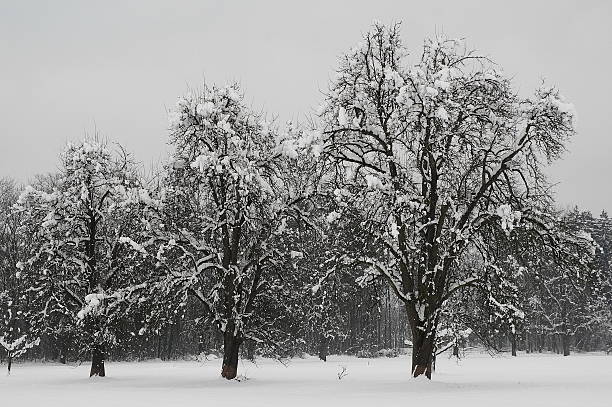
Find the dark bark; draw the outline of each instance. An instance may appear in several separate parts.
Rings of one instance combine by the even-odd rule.
[[[12,358],[13,360],[12,356],[8,356],[8,374],[10,375],[12,364]]]
[[[325,361],[326,361],[326,357],[328,356],[329,350],[329,339],[323,335],[321,335],[321,339],[320,340],[318,356],[320,360]]]
[[[512,356],[517,356],[517,348],[516,333],[515,335],[514,333],[510,335],[511,347],[511,352]]]
[[[412,373],[415,378],[424,374],[429,379],[431,379],[434,351],[435,333],[427,330],[417,324],[413,324],[412,332],[413,338],[412,363]]]
[[[250,340],[245,343],[246,348],[246,356],[248,360],[253,361],[255,360],[256,342],[252,340]]]
[[[570,354],[570,336],[566,334],[561,334],[562,338],[563,354],[565,356],[569,356]]]
[[[169,326],[167,330],[165,352],[165,360],[171,360],[173,353],[173,348],[175,341],[175,332],[177,328],[175,324]]]
[[[233,330],[227,330],[224,335],[224,355],[221,376],[229,380],[233,379],[237,376],[238,360],[240,346],[242,342],[242,338],[235,336]]]
[[[543,344],[544,340],[543,341],[543,336],[542,334],[538,334],[536,340],[537,340],[537,344],[538,352],[541,353],[542,353],[543,348]]]
[[[90,377],[94,376],[105,377],[105,365],[104,365],[106,353],[105,346],[102,344],[97,344],[93,346],[92,353],[92,363],[90,373]]]

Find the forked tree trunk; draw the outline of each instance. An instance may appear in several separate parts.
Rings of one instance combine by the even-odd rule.
[[[224,333],[224,355],[221,375],[228,380],[234,379],[237,375],[239,352],[240,346],[242,342],[242,338],[235,336],[233,330],[229,330]]]
[[[105,377],[105,365],[104,365],[106,353],[104,344],[97,344],[93,346],[92,353],[92,363],[90,373],[90,377],[94,376]]]
[[[424,374],[429,379],[431,380],[433,356],[435,337],[435,332],[425,330],[416,324],[413,324],[412,332],[413,338],[412,363],[412,374],[415,378]]]

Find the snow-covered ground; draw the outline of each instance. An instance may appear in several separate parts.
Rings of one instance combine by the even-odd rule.
[[[361,359],[344,356],[331,356],[325,364],[314,357],[290,360],[286,366],[274,360],[260,360],[255,364],[246,361],[241,362],[239,374],[246,375],[246,380],[229,382],[219,377],[220,361],[190,362],[165,362],[157,361],[133,363],[119,362],[107,364],[108,378],[87,378],[89,366],[85,364],[77,367],[51,364],[15,364],[12,376],[0,373],[0,406],[92,406],[253,406],[367,406],[371,407],[394,406],[511,406],[516,407],[549,406],[553,407],[568,406],[612,406],[612,357],[600,354],[573,355],[569,357],[553,355],[520,355],[516,358],[505,356],[490,357],[486,354],[471,354],[458,362],[443,356],[439,358],[433,381],[409,379],[409,357],[370,359]],[[348,374],[339,381],[338,374],[344,368]]]

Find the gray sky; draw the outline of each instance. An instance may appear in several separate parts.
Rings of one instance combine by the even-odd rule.
[[[413,54],[418,54],[424,38],[441,31],[450,36],[467,38],[468,44],[491,56],[512,77],[523,95],[532,91],[543,77],[558,87],[575,106],[578,113],[578,135],[569,146],[570,152],[550,170],[551,178],[558,183],[558,200],[562,206],[577,204],[598,214],[604,208],[612,213],[612,159],[611,64],[612,58],[612,2],[606,1],[372,1],[103,1],[28,1],[0,0],[0,177],[11,176],[23,182],[34,174],[57,169],[58,155],[68,140],[76,140],[97,129],[101,134],[124,145],[145,166],[163,159],[166,150],[167,109],[190,87],[197,87],[205,78],[209,84],[240,80],[253,107],[260,107],[284,121],[314,111],[341,54],[356,44],[375,18],[385,22],[402,20],[405,44]]]

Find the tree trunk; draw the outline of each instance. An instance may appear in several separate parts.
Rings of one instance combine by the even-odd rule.
[[[329,339],[323,335],[322,334],[320,340],[318,356],[320,360],[325,361],[329,351]]]
[[[537,343],[538,353],[542,353],[543,345],[543,334],[538,334],[537,337]]]
[[[223,360],[222,371],[221,375],[228,380],[234,379],[237,375],[238,361],[239,354],[239,350],[242,340],[240,337],[234,336],[234,330],[229,330],[224,333],[224,355]]]
[[[431,380],[433,356],[435,337],[435,332],[428,331],[415,323],[412,330],[413,339],[412,362],[412,373],[415,378],[424,374]]]
[[[8,374],[9,376],[11,372],[12,362],[12,358],[13,360],[12,356],[9,355],[8,358]]]
[[[156,357],[157,359],[161,359],[162,357],[162,346],[161,335],[159,332],[156,336],[156,340],[157,344],[156,349]]]
[[[255,360],[255,358],[256,342],[252,340],[246,342],[245,347],[246,345],[246,356],[248,360],[253,361]]]
[[[517,356],[517,347],[516,334],[512,333],[510,337],[511,343],[511,352],[512,356]]]
[[[105,377],[105,367],[104,362],[106,353],[104,344],[97,344],[93,346],[92,353],[92,363],[90,373],[90,377],[95,376]]]
[[[566,334],[562,334],[561,337],[562,337],[563,355],[565,356],[569,356],[570,354],[570,336]]]

